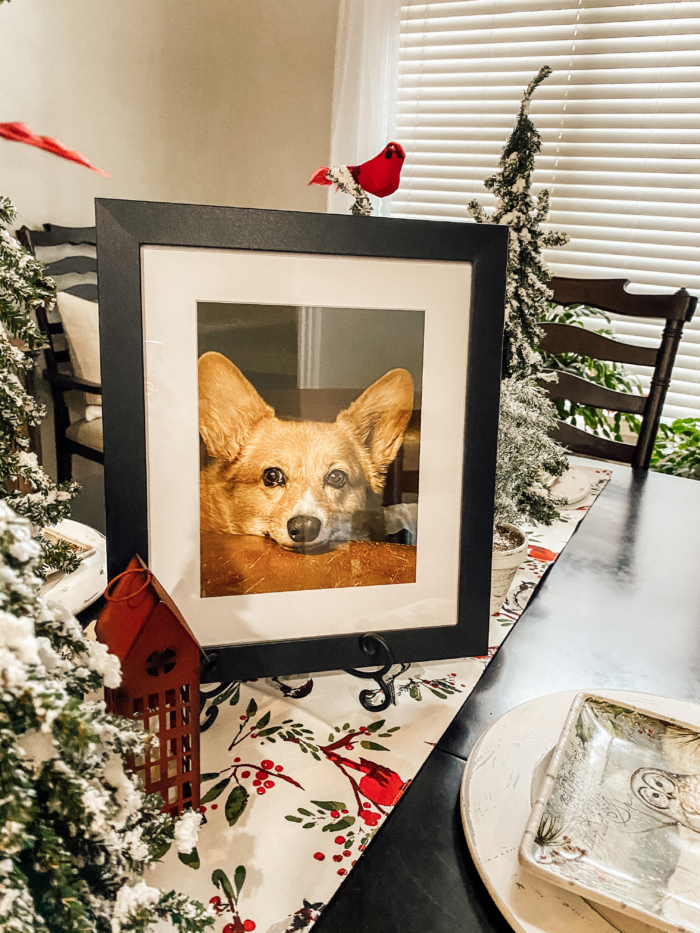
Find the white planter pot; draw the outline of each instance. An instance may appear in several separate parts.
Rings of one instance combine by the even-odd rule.
[[[525,558],[527,553],[527,536],[515,526],[510,524],[500,526],[516,533],[521,538],[521,542],[518,546],[508,550],[493,550],[492,557],[490,612],[491,616],[500,609],[511,585],[518,568]]]

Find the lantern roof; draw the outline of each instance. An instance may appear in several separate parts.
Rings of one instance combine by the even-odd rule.
[[[139,556],[135,555],[130,562],[121,580],[107,597],[107,603],[100,616],[96,628],[97,637],[123,663],[140,637],[145,631],[159,602],[167,607],[176,623],[180,626],[200,653],[206,654],[173,600]],[[142,574],[148,575],[145,584]]]

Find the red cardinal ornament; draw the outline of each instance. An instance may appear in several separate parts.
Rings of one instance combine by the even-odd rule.
[[[0,123],[0,137],[13,141],[19,142],[39,148],[52,153],[60,157],[84,166],[97,173],[107,177],[112,176],[91,164],[87,158],[77,151],[70,150],[57,140],[46,136],[40,136],[34,133],[26,124],[19,122],[12,122],[8,123]]]
[[[342,183],[342,176],[347,172],[356,184],[364,191],[381,198],[387,197],[395,192],[399,186],[401,171],[405,157],[405,151],[398,142],[390,142],[380,153],[372,159],[357,166],[320,167],[311,177],[309,185],[336,186],[358,198],[356,193]]]

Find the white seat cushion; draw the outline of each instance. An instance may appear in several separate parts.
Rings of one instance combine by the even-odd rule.
[[[98,451],[103,452],[103,422],[101,417],[90,421],[84,419],[71,423],[66,432],[66,437],[76,442],[84,445]]]
[[[97,303],[60,291],[57,295],[57,305],[68,344],[74,375],[80,380],[96,385],[101,385],[101,377],[99,352],[99,315]],[[87,395],[88,404],[101,405],[101,395]]]

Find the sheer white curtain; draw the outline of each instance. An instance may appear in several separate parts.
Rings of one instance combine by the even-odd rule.
[[[358,164],[375,156],[394,137],[396,121],[399,40],[401,16],[401,0],[341,0],[340,4],[335,63],[331,136],[331,160],[340,164]],[[329,189],[328,212],[347,213],[352,198]],[[382,200],[371,197],[375,213],[386,214],[389,208]]]

